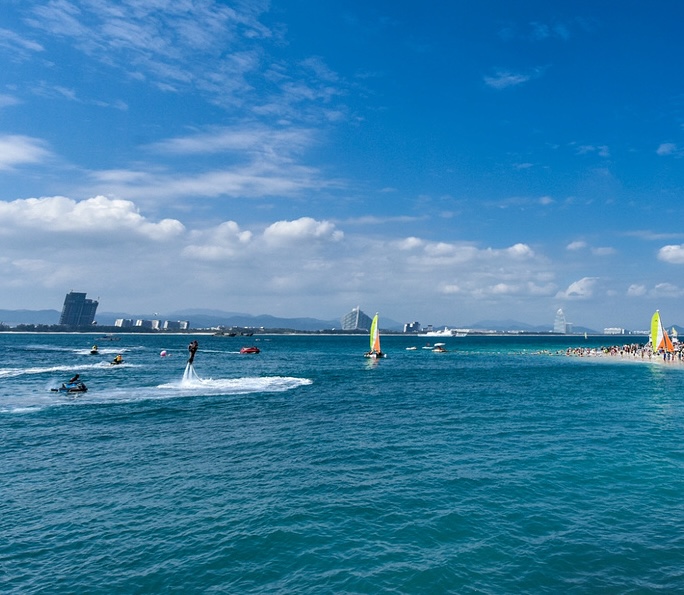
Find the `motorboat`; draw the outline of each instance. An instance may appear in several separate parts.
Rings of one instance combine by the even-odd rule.
[[[450,329],[449,327],[445,327],[441,330],[433,330],[423,333],[422,336],[431,337],[437,337],[450,338],[454,337],[459,338],[465,337],[469,334],[469,329]]]
[[[258,347],[254,346],[251,346],[247,347],[243,347],[240,349],[240,353],[243,354],[256,354],[260,353],[260,349]]]

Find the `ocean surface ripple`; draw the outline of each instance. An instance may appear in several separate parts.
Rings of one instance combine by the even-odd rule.
[[[186,371],[186,336],[122,335],[112,352],[123,352],[126,368],[88,354],[94,336],[1,334],[0,409],[3,496],[0,500],[0,575],[4,593],[593,593],[684,592],[684,441],[684,366],[598,362],[563,357],[564,348],[585,338],[467,337],[450,341],[447,354],[405,349],[420,342],[414,337],[383,337],[387,359],[370,363],[362,357],[367,341],[362,337],[258,337],[259,355],[239,355],[240,338],[200,336],[193,377]],[[49,391],[73,373],[80,373],[89,392],[73,396]]]

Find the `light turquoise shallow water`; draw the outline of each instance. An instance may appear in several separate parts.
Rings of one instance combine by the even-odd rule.
[[[420,349],[423,341],[402,337],[382,338],[389,358],[373,363],[361,357],[368,344],[364,337],[257,337],[261,355],[238,355],[241,338],[200,336],[195,369],[201,380],[183,384],[188,337],[123,335],[118,342],[100,342],[101,356],[88,355],[93,335],[0,335],[0,586],[8,593],[625,593],[684,592],[684,366],[570,358],[554,354],[570,345],[598,344],[609,339],[467,337],[447,341],[448,353],[438,354]],[[77,371],[90,389],[85,395],[69,397],[49,391]],[[127,362],[121,367],[107,365],[119,350]]]

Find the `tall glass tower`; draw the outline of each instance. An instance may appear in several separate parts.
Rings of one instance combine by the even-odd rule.
[[[67,326],[89,326],[93,324],[98,305],[98,301],[86,298],[86,293],[72,292],[66,295],[60,318],[59,324]]]
[[[341,320],[341,325],[343,330],[370,330],[372,319],[360,310],[360,307],[356,307],[350,312],[343,316]]]
[[[567,334],[568,330],[568,324],[564,313],[562,309],[557,309],[556,316],[554,322],[554,328],[553,332],[560,334]]]

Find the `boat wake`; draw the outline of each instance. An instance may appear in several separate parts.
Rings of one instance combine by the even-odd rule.
[[[184,374],[183,379],[177,382],[166,383],[156,386],[158,390],[165,391],[166,396],[218,395],[232,395],[262,392],[282,392],[312,384],[311,379],[303,378],[279,376],[263,377],[246,377],[226,379],[203,379],[196,375],[193,370],[190,374]]]
[[[97,354],[92,354],[90,348],[86,348],[73,350],[74,354],[87,356],[104,355],[104,356],[115,355],[119,353],[124,353],[130,350],[126,349],[102,348],[98,347]]]
[[[100,361],[96,363],[76,366],[73,364],[42,367],[18,368],[8,368],[0,369],[0,378],[10,378],[25,375],[34,375],[65,372],[71,375],[76,367],[80,373],[82,370],[96,370],[112,368],[116,366],[111,366],[109,361]],[[117,367],[131,367],[132,364],[123,363]]]
[[[225,379],[202,378],[197,374],[193,364],[187,363],[182,379],[178,382],[161,384],[156,388],[177,391],[184,394],[212,394],[243,394],[255,392],[281,392],[306,385],[311,384],[312,380],[299,378],[278,376],[274,377],[248,377]]]
[[[260,377],[248,377],[225,379],[202,379],[192,370],[188,370],[181,380],[152,386],[104,388],[95,382],[89,383],[89,392],[74,394],[49,392],[49,387],[44,387],[39,391],[32,391],[23,395],[14,395],[9,398],[0,398],[0,414],[31,414],[51,407],[89,405],[110,405],[193,397],[206,397],[240,395],[259,393],[280,393],[312,384],[312,379],[282,376]]]

